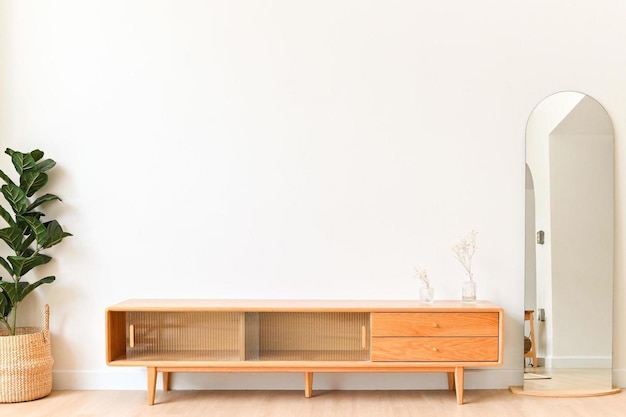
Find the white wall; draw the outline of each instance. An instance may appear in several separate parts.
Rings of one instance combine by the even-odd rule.
[[[625,37],[626,4],[618,0],[537,2],[374,2],[350,0],[343,2],[140,0],[6,0],[0,3],[0,142],[23,151],[39,146],[59,162],[50,188],[64,198],[63,206],[48,209],[75,236],[53,250],[56,259],[49,269],[59,278],[29,302],[30,321],[37,319],[43,302],[51,303],[56,388],[144,388],[143,372],[104,366],[104,308],[129,297],[312,298],[406,298],[418,293],[413,266],[427,267],[439,298],[458,298],[464,272],[450,252],[451,243],[474,227],[480,234],[475,263],[479,295],[506,308],[505,361],[503,368],[468,373],[467,387],[502,387],[521,383],[524,264],[524,133],[527,117],[540,99],[559,90],[578,90],[597,98],[614,118],[617,148],[617,254],[623,252],[625,234],[621,212],[624,202],[623,162],[626,101],[626,55],[615,52],[615,41]],[[339,375],[321,377],[315,387],[445,387],[445,377]],[[174,387],[263,387],[267,377],[275,387],[301,388],[301,376],[179,376]],[[626,332],[625,264],[616,260],[616,366],[624,384]]]

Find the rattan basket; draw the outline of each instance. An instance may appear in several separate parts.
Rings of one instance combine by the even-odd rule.
[[[51,353],[49,326],[49,308],[46,304],[45,309],[45,328],[31,327],[18,328],[14,336],[9,335],[6,329],[0,330],[0,403],[8,403],[28,401],[37,399],[47,396],[52,391],[52,371],[53,359]]]

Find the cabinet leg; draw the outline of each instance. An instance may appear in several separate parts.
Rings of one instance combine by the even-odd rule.
[[[454,377],[456,387],[456,391],[457,403],[459,405],[463,404],[464,386],[464,367],[459,367],[455,368]]]
[[[305,382],[304,380],[305,387],[304,391],[305,395],[306,398],[310,398],[312,397],[313,383],[313,372],[305,372],[304,377],[305,375]]]
[[[449,372],[447,373],[448,381],[448,388],[451,392],[452,391],[455,389],[455,373],[453,372]]]
[[[157,371],[155,367],[148,367],[147,370],[148,387],[147,388],[147,401],[148,405],[154,405],[156,387]]]
[[[168,372],[162,372],[162,376],[163,390],[165,392],[169,391],[169,381],[170,373]]]

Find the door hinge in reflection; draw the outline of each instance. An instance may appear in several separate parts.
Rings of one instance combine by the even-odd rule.
[[[538,310],[538,321],[545,322],[545,309],[541,308],[539,309]]]
[[[537,244],[539,244],[543,245],[545,242],[545,235],[544,231],[541,231],[541,230],[537,232]]]

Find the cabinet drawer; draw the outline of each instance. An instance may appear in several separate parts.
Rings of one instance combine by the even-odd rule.
[[[372,339],[371,361],[430,361],[481,362],[498,361],[498,337],[448,337],[444,338],[428,337],[377,337]]]
[[[375,313],[371,314],[372,336],[498,336],[499,331],[499,313],[495,312],[468,313],[464,312],[455,313],[451,312],[439,313]]]

